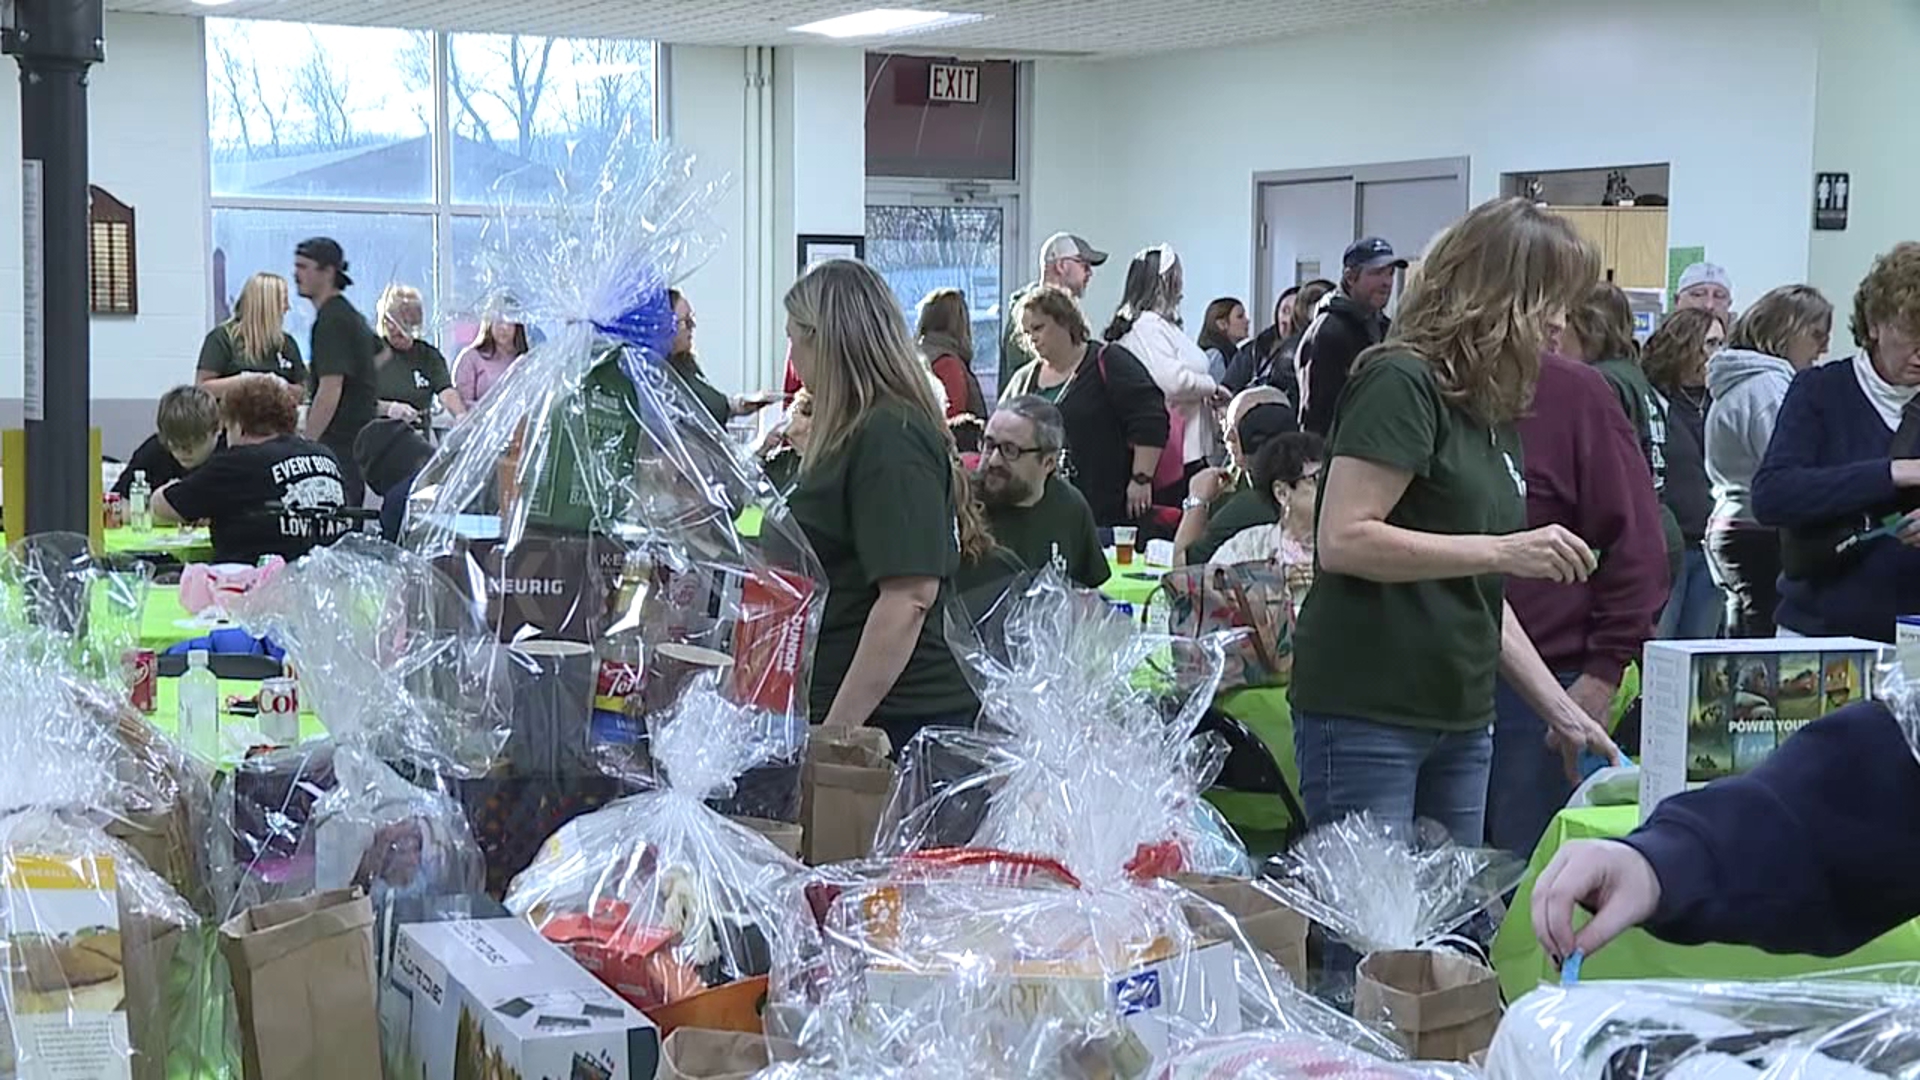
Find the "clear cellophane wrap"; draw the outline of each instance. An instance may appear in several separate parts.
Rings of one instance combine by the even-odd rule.
[[[1208,850],[1232,834],[1199,827],[1198,791],[1217,751],[1191,745],[1202,700],[1165,709],[1131,688],[1136,667],[1159,643],[1141,637],[1098,598],[1045,574],[1014,586],[1002,608],[975,621],[988,628],[962,650],[993,730],[979,734],[926,732],[908,748],[908,773],[935,747],[950,751],[953,769],[897,796],[883,833],[882,858],[821,868],[794,902],[798,922],[781,935],[765,1026],[808,1064],[854,1075],[1094,1078],[1146,1076],[1203,1038],[1259,1029],[1320,1033],[1385,1059],[1399,1056],[1394,1045],[1295,990],[1273,962],[1250,946],[1231,915],[1158,876],[1179,871],[1191,851]]]
[[[1538,988],[1510,1006],[1486,1058],[1488,1080],[1876,1080],[1920,1074],[1920,965],[1888,965],[1785,981],[1715,983],[1659,980],[1612,980]]]
[[[281,643],[297,676],[301,702],[325,729],[326,736],[250,752],[262,736],[232,719],[219,738],[221,756],[234,764],[220,778],[208,854],[224,916],[263,902],[358,885],[383,909],[389,901],[475,894],[483,886],[485,867],[462,808],[449,789],[453,781],[486,772],[503,749],[511,730],[510,657],[452,583],[424,558],[357,533],[309,554],[237,601],[234,615],[253,633]]]
[[[104,685],[76,670],[67,632],[14,625],[0,631],[0,1076],[63,1076],[76,1060],[93,1060],[101,1070],[126,1069],[139,1080],[235,1075],[238,1068],[230,981],[215,944],[215,927],[192,902],[200,880],[190,814],[207,801],[205,772],[127,707],[117,673]]]
[[[480,308],[536,328],[535,343],[442,444],[412,485],[403,543],[447,570],[484,608],[497,637],[523,655],[525,697],[502,768],[509,779],[568,787],[613,778],[645,784],[645,717],[670,711],[686,684],[714,673],[724,697],[786,719],[786,748],[735,793],[743,812],[791,821],[797,819],[809,668],[826,586],[810,545],[758,464],[696,401],[667,360],[677,321],[667,289],[694,271],[721,242],[712,214],[725,183],[699,176],[690,155],[636,136],[587,184],[560,169],[545,204],[501,214],[482,235]],[[523,783],[515,790],[532,798],[552,793]]]
[[[0,560],[0,628],[33,628],[29,639],[60,650],[69,667],[86,679],[106,687],[126,678],[127,653],[139,645],[142,618],[152,578],[152,566],[143,562],[111,564],[92,551],[88,537],[69,533],[44,533],[13,542]]]
[[[573,819],[556,832],[529,867],[515,878],[504,902],[510,911],[523,916],[660,1025],[756,1030],[771,961],[769,936],[785,924],[778,904],[803,874],[803,868],[757,831],[713,810],[707,803],[727,797],[747,771],[784,752],[785,736],[773,715],[727,701],[706,676],[684,691],[672,713],[651,718],[650,744],[660,786]]]

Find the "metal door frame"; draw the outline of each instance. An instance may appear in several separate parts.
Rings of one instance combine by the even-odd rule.
[[[1263,306],[1263,320],[1270,315],[1279,291],[1272,277],[1266,256],[1269,247],[1262,210],[1267,189],[1296,183],[1335,180],[1353,181],[1353,206],[1354,239],[1359,239],[1361,188],[1368,183],[1437,179],[1452,175],[1459,187],[1463,210],[1469,205],[1471,176],[1469,156],[1460,156],[1356,165],[1254,172],[1251,185],[1252,257],[1253,298]]]

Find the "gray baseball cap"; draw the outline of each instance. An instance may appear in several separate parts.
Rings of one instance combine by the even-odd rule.
[[[1103,265],[1108,260],[1108,253],[1095,248],[1084,238],[1074,234],[1061,232],[1050,235],[1041,247],[1041,256],[1043,265],[1066,259],[1080,259],[1095,267]]]
[[[1716,264],[1705,262],[1697,262],[1686,267],[1680,277],[1675,292],[1683,292],[1696,286],[1709,284],[1721,286],[1731,295],[1733,288],[1730,276],[1724,268]]]

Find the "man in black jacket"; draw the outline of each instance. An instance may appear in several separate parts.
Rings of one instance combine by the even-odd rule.
[[[1341,287],[1324,301],[1297,349],[1296,365],[1299,371],[1301,428],[1324,438],[1329,433],[1340,395],[1358,355],[1384,338],[1389,323],[1383,312],[1391,297],[1396,273],[1408,266],[1385,239],[1370,236],[1356,241],[1344,252]]]

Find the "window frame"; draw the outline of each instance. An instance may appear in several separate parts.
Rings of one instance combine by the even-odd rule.
[[[333,199],[215,194],[212,181],[214,101],[209,93],[202,131],[206,201],[203,228],[209,266],[214,248],[214,216],[222,210],[300,212],[339,214],[402,215],[431,219],[433,308],[429,325],[450,329],[461,312],[452,295],[457,265],[452,241],[454,220],[460,218],[484,220],[496,216],[496,206],[454,199],[452,192],[452,131],[449,101],[449,68],[453,36],[470,31],[426,29],[430,39],[432,122],[430,137],[430,198],[426,200],[384,199]],[[652,130],[655,140],[669,136],[670,48],[658,40],[644,40],[652,53]],[[201,84],[207,86],[216,60],[203,29]],[[215,318],[219,304],[210,274],[206,285],[206,313],[209,326]],[[421,30],[414,27],[392,27],[399,30]],[[533,38],[553,35],[520,35]]]

